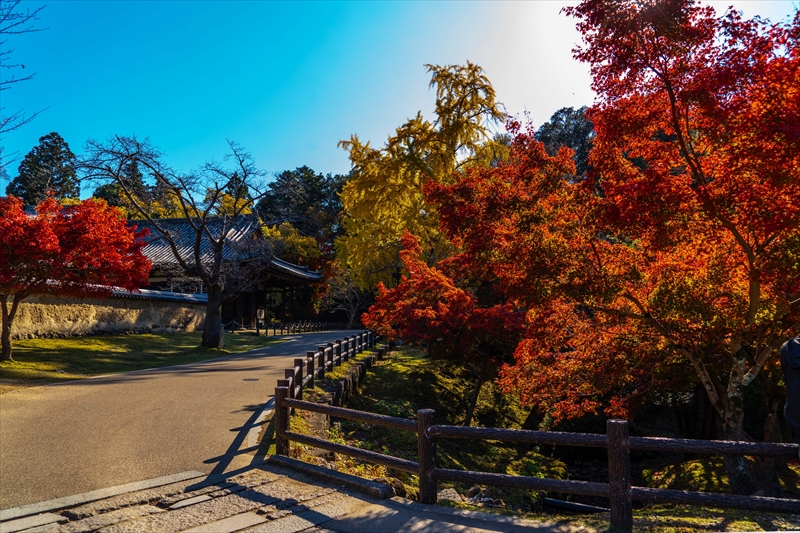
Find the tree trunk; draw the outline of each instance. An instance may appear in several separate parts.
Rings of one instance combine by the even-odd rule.
[[[0,334],[0,343],[2,347],[2,351],[0,354],[0,361],[13,361],[12,352],[12,347],[10,333],[12,324],[21,298],[14,297],[12,301],[10,309],[9,309],[6,295],[0,295],[0,305],[2,312],[2,322]]]
[[[208,284],[208,299],[201,345],[210,348],[220,348],[222,339],[221,334],[221,311],[223,300],[223,286],[218,283]]]
[[[464,422],[464,426],[466,427],[470,426],[476,404],[478,400],[481,389],[488,376],[489,362],[485,361],[481,364],[481,369],[479,377],[477,381],[475,389],[470,399]]]
[[[743,389],[741,382],[735,383],[735,374],[732,373],[727,392],[727,399],[725,412],[721,413],[723,436],[725,440],[741,441],[746,440],[743,429],[744,412],[743,407]],[[750,495],[758,490],[752,471],[752,467],[743,456],[735,456],[725,455],[723,458],[729,481],[729,491],[734,494]]]

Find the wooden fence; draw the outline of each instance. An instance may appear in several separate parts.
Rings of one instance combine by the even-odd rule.
[[[317,347],[316,351],[307,351],[306,358],[295,358],[293,367],[285,370],[285,379],[278,380],[277,387],[287,389],[287,399],[302,399],[303,388],[314,387],[315,380],[324,378],[326,372],[330,372],[336,367],[349,360],[366,349],[373,347],[376,341],[376,334],[372,331],[365,331],[351,336],[345,336],[343,340],[338,340]],[[378,359],[382,359],[386,349],[378,348]]]
[[[249,321],[245,320],[241,323],[237,321],[233,320],[223,325],[224,329],[232,332],[241,329],[255,330],[260,333],[262,329],[269,337],[272,330],[272,335],[280,335],[296,333],[324,331],[335,329],[345,329],[343,328],[337,328],[338,324],[333,324],[311,321],[281,322],[265,322],[254,319]]]
[[[798,455],[798,444],[713,441],[629,436],[628,422],[624,420],[608,420],[606,434],[590,434],[468,427],[434,424],[434,411],[429,409],[418,410],[416,421],[302,401],[285,380],[276,389],[276,453],[288,456],[290,440],[419,475],[421,503],[434,504],[437,498],[437,482],[441,480],[605,497],[610,499],[610,524],[614,531],[632,531],[632,500],[734,508],[752,510],[800,513],[800,500],[757,496],[747,496],[661,489],[631,486],[630,450],[722,455],[766,456]],[[439,468],[435,465],[437,438],[449,438],[608,448],[609,482],[605,483],[540,478]],[[418,462],[410,461],[289,431],[290,411],[294,409],[306,410],[344,419],[415,432],[418,436]],[[298,369],[304,366],[296,361],[294,383],[302,382]]]

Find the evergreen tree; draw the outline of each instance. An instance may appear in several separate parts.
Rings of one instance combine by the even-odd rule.
[[[592,141],[595,136],[594,126],[586,115],[587,106],[576,109],[569,107],[561,108],[552,115],[549,122],[542,125],[535,133],[536,139],[544,144],[549,155],[554,156],[562,146],[570,147],[575,153],[573,159],[576,165],[576,173],[578,177],[584,177],[589,169],[588,156],[592,146]]]
[[[339,193],[345,181],[345,176],[317,173],[306,165],[292,170],[287,170],[278,174],[270,185],[267,193],[258,203],[256,208],[263,221],[268,224],[280,224],[288,222],[303,236],[314,237],[323,248],[332,251],[333,240],[339,231],[339,219],[341,208]]]
[[[36,205],[45,199],[51,190],[58,199],[69,198],[77,198],[80,194],[80,183],[76,173],[76,158],[63,138],[55,131],[39,139],[39,145],[33,148],[24,158],[18,168],[18,176],[14,178],[6,189],[6,193],[21,198],[26,205]]]

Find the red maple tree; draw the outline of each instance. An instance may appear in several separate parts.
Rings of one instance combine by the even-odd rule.
[[[33,215],[26,214],[21,200],[12,196],[0,197],[0,306],[2,310],[2,360],[12,361],[11,326],[20,302],[27,296],[45,294],[85,297],[103,297],[111,295],[112,287],[134,290],[146,284],[151,264],[141,251],[147,231],[129,227],[120,211],[107,205],[103,200],[88,199],[74,206],[63,206],[51,197],[40,204]]]
[[[451,270],[446,263],[443,269],[428,266],[421,258],[422,250],[418,238],[406,232],[402,238],[401,258],[408,276],[402,276],[398,286],[390,290],[379,282],[376,302],[362,318],[365,325],[390,338],[398,338],[425,346],[427,354],[434,358],[445,358],[464,366],[474,366],[476,383],[467,401],[464,425],[470,425],[481,388],[486,381],[495,375],[499,365],[509,359],[522,333],[524,314],[511,305],[503,304],[481,307],[471,292],[459,286],[445,270]]]
[[[501,385],[562,420],[603,409],[610,416],[628,416],[650,392],[682,391],[691,382],[699,383],[719,416],[724,438],[744,441],[744,388],[760,386],[766,414],[763,438],[779,438],[776,413],[784,398],[776,354],[778,346],[800,330],[800,125],[800,14],[790,23],[771,25],[730,12],[722,17],[687,0],[644,2],[588,0],[566,12],[577,17],[587,45],[575,55],[590,64],[599,101],[589,112],[597,134],[590,157],[591,178],[575,184],[546,169],[553,164],[530,133],[517,134],[511,161],[492,169],[472,169],[449,185],[428,184],[426,194],[439,209],[446,234],[461,246],[472,269],[491,272],[509,301],[529,309],[527,331],[515,354],[516,364],[503,367]],[[741,491],[750,490],[740,458],[726,460],[732,483]]]

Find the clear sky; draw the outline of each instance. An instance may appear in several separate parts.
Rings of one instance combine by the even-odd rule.
[[[14,62],[26,64],[25,73],[35,72],[35,78],[1,93],[3,112],[44,110],[34,121],[0,139],[6,154],[22,158],[46,133],[57,131],[79,155],[87,139],[104,139],[115,134],[147,137],[165,153],[166,164],[187,171],[226,154],[226,139],[237,141],[253,154],[258,167],[272,173],[307,165],[319,172],[345,173],[350,169],[346,153],[336,143],[354,133],[377,145],[419,109],[430,119],[434,101],[424,63],[453,64],[471,61],[482,66],[510,114],[527,111],[538,126],[560,107],[590,105],[593,99],[587,67],[571,58],[571,48],[580,41],[572,20],[559,13],[566,1],[316,2],[216,1],[22,1],[23,9],[47,4],[37,25],[46,31],[8,38]],[[731,3],[748,17],[759,14],[776,22],[796,12],[797,0],[711,1],[720,13]],[[17,160],[8,167],[9,179],[17,175]],[[4,194],[7,180],[1,180],[0,194]]]

